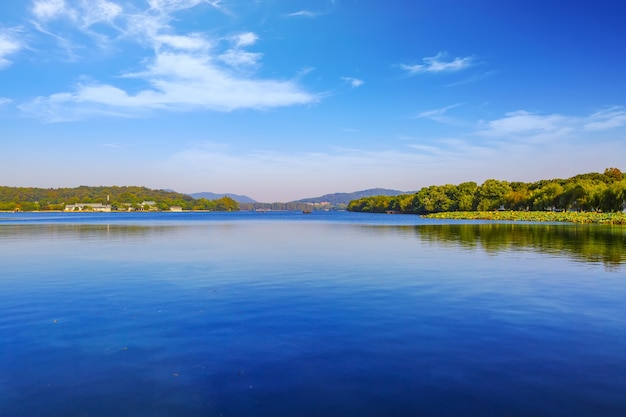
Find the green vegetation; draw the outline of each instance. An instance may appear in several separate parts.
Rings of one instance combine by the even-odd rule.
[[[223,197],[217,200],[195,199],[190,196],[170,191],[149,189],[145,187],[129,186],[94,187],[84,186],[69,188],[48,189],[25,187],[10,187],[0,186],[0,211],[12,211],[16,210],[29,211],[64,210],[65,206],[71,204],[97,204],[110,205],[113,211],[143,210],[147,211],[162,210],[168,210],[172,207],[177,206],[185,210],[239,211],[239,204],[230,197]]]
[[[486,214],[476,214],[467,212],[507,211],[542,212],[592,212],[615,213],[624,210],[626,202],[626,175],[616,168],[608,168],[602,173],[591,173],[578,175],[568,179],[543,180],[532,183],[499,181],[494,179],[487,180],[480,186],[473,182],[467,182],[457,185],[426,186],[414,194],[405,194],[394,197],[386,196],[376,196],[363,198],[349,202],[347,209],[356,212],[393,212],[426,215],[436,213],[465,212],[456,214],[457,218],[481,218],[498,219],[494,213]],[[593,218],[586,215],[562,214],[561,217],[554,215],[545,219],[539,214],[509,214],[500,215],[514,217],[507,220],[533,220],[576,221]],[[618,224],[623,216],[615,215],[606,217],[601,220],[588,220],[584,222],[604,222]]]
[[[611,212],[607,213],[599,212],[584,212],[530,211],[482,211],[460,212],[442,212],[425,215],[424,217],[440,219],[458,219],[481,220],[510,221],[560,222],[589,223],[621,225],[626,225],[626,213],[620,212]]]

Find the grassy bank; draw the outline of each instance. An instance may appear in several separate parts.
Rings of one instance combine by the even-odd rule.
[[[621,225],[626,225],[626,213],[621,212],[617,213],[577,212],[525,211],[476,211],[474,212],[443,212],[422,216],[428,218],[443,219],[493,220],[498,221],[526,221],[557,222],[591,223]]]

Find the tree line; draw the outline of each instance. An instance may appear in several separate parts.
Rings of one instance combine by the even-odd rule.
[[[151,209],[168,210],[172,207],[177,206],[185,210],[239,211],[239,204],[231,197],[223,197],[217,200],[195,199],[188,195],[166,190],[157,190],[136,186],[99,186],[95,187],[83,186],[72,188],[52,188],[12,187],[0,186],[0,211],[12,211],[16,210],[31,211],[64,210],[65,206],[69,204],[96,203],[110,205],[113,210],[146,210]],[[148,206],[145,202],[153,202],[156,204]]]
[[[395,196],[373,196],[351,201],[346,209],[356,212],[392,212],[418,214],[458,211],[525,210],[542,211],[546,210],[561,211],[592,211],[615,212],[624,210],[626,202],[626,175],[616,168],[608,168],[602,173],[592,173],[582,174],[566,179],[558,179],[542,180],[530,183],[520,182],[511,182],[489,179],[479,185],[474,182],[466,182],[456,185],[433,185],[420,189],[417,193]]]

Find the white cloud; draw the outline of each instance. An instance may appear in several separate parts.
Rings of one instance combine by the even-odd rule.
[[[233,67],[256,66],[263,55],[259,53],[254,53],[233,49],[227,51],[219,56],[218,58],[229,66]]]
[[[2,106],[6,105],[13,102],[12,101],[12,100],[8,98],[0,97],[0,106]]]
[[[266,79],[255,77],[252,71],[258,67],[264,54],[245,50],[258,41],[258,36],[251,32],[238,33],[211,40],[205,33],[177,33],[174,26],[174,12],[203,4],[219,8],[219,2],[196,0],[148,0],[150,9],[127,11],[117,4],[104,0],[78,2],[74,10],[63,0],[38,0],[33,9],[34,16],[48,20],[63,16],[72,16],[76,24],[76,30],[88,35],[99,44],[110,37],[111,29],[127,42],[134,41],[144,48],[136,60],[142,68],[133,72],[118,73],[119,77],[136,81],[143,87],[132,89],[128,83],[80,82],[73,88],[47,96],[41,96],[18,107],[26,112],[49,121],[77,120],[92,115],[102,114],[129,117],[140,116],[157,109],[173,111],[207,110],[228,111],[247,108],[258,109],[313,103],[319,100],[319,96],[308,92],[298,85],[297,79]],[[53,37],[53,30],[42,27],[40,32],[49,31]],[[221,41],[229,43],[226,49]]]
[[[474,65],[475,61],[473,57],[457,57],[451,60],[446,60],[447,54],[442,52],[433,57],[426,57],[422,59],[423,64],[415,64],[411,65],[405,64],[401,64],[400,67],[406,71],[410,75],[421,73],[432,73],[455,72],[468,68]]]
[[[71,8],[67,6],[65,0],[38,0],[33,3],[32,11],[35,16],[39,19],[44,21],[52,20],[64,16],[72,17],[76,14]]]
[[[576,117],[569,117],[556,114],[546,115],[541,115],[526,111],[506,112],[505,117],[487,122],[483,121],[479,123],[479,134],[485,136],[504,139],[514,137],[520,137],[530,141],[537,140],[553,139],[558,137],[562,137],[570,133],[574,132],[579,122]]]
[[[0,33],[0,69],[7,67],[11,64],[10,60],[5,57],[16,53],[24,47],[17,39],[16,35],[15,30],[8,30]]]
[[[238,34],[232,37],[232,40],[233,38],[235,44],[235,48],[238,48],[248,46],[255,44],[258,39],[257,35],[251,32],[248,32],[244,33]]]
[[[342,77],[341,79],[343,80],[351,86],[351,87],[356,88],[362,86],[364,83],[364,81],[360,79],[351,77]]]
[[[592,114],[586,121],[584,125],[584,129],[589,130],[601,130],[621,127],[626,125],[626,108],[615,106]]]
[[[83,20],[83,25],[88,27],[94,24],[104,22],[111,22],[121,15],[123,11],[122,7],[114,3],[109,2],[105,0],[101,0],[93,1],[93,0],[84,4]]]
[[[247,78],[239,78],[215,66],[208,57],[190,55],[179,53],[161,53],[154,59],[145,72],[127,75],[127,77],[139,77],[151,84],[151,88],[131,94],[118,87],[104,84],[79,84],[73,92],[55,94],[48,97],[39,97],[31,103],[21,106],[23,110],[51,121],[76,120],[90,114],[122,115],[126,117],[137,116],[148,110],[160,109],[178,111],[202,109],[220,111],[230,111],[244,108],[263,109],[267,108],[311,103],[317,101],[317,97],[303,90],[292,81],[267,80]]]
[[[211,48],[211,43],[200,34],[190,34],[186,36],[165,34],[163,35],[156,35],[153,39],[157,45],[166,46],[176,49],[183,50],[199,50]]]
[[[248,31],[247,33],[243,33],[230,37],[230,41],[234,44],[234,48],[230,49],[218,56],[219,59],[231,67],[249,67],[256,66],[264,54],[258,53],[254,53],[243,50],[241,48],[255,44],[258,39],[257,35]]]

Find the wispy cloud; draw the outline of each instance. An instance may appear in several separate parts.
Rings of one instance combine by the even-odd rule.
[[[90,115],[101,115],[131,117],[141,116],[152,110],[184,111],[197,110],[229,111],[246,108],[259,109],[312,103],[319,100],[320,96],[306,91],[298,84],[297,75],[292,79],[271,79],[256,77],[253,71],[261,65],[262,52],[250,52],[247,48],[256,44],[259,38],[255,33],[249,32],[231,34],[220,37],[212,37],[207,33],[178,33],[174,26],[176,12],[202,5],[220,9],[220,1],[194,0],[149,0],[146,10],[126,9],[121,4],[105,0],[86,1],[38,0],[33,3],[32,13],[41,32],[56,36],[51,22],[56,19],[70,19],[75,31],[89,36],[99,45],[120,40],[137,42],[144,49],[135,59],[144,66],[140,70],[116,74],[122,79],[135,80],[146,88],[130,90],[127,82],[118,84],[100,82],[96,80],[78,82],[72,89],[47,96],[41,96],[19,106],[25,112],[52,122],[82,119]],[[66,40],[66,49],[70,42],[66,36],[59,36],[59,42]],[[63,31],[70,30],[66,24]]]
[[[253,45],[257,42],[258,38],[256,34],[249,32],[233,35],[227,39],[233,44],[233,47],[227,50],[222,54],[218,58],[229,66],[236,68],[249,67],[256,67],[262,57],[262,53],[255,53],[249,52],[244,49],[245,47]]]
[[[567,138],[571,139],[584,136],[589,131],[608,131],[626,126],[626,109],[622,107],[611,107],[591,114],[587,116],[576,116],[556,114],[542,114],[522,110],[506,113],[504,117],[488,121],[479,121],[477,135],[496,139],[509,140],[516,140],[528,143],[536,143]]]
[[[209,49],[212,45],[210,41],[205,38],[202,34],[193,33],[185,36],[166,34],[154,36],[152,40],[157,49],[170,48],[177,50],[187,50],[191,51],[196,50],[204,50]]]
[[[11,65],[11,61],[7,57],[20,51],[24,46],[18,39],[17,33],[17,29],[8,30],[0,31],[0,69],[6,68]]]
[[[470,180],[480,182],[488,178],[497,178],[515,181],[532,181],[544,178],[559,177],[601,170],[607,166],[618,165],[621,157],[626,150],[626,142],[624,138],[626,122],[626,110],[620,107],[614,107],[587,115],[542,114],[523,110],[507,113],[503,117],[480,121],[474,128],[457,137],[440,138],[432,137],[420,137],[407,140],[407,147],[424,156],[424,165],[430,167],[428,172],[443,183],[449,175],[445,171],[445,167],[455,174],[450,183]],[[421,113],[426,117],[436,116],[446,112],[445,108]],[[592,140],[589,136],[590,130],[594,130]],[[593,147],[588,145],[593,140]],[[463,167],[461,172],[457,167]]]
[[[482,136],[503,140],[515,138],[528,142],[538,142],[560,138],[574,132],[576,127],[580,125],[580,119],[556,114],[543,115],[521,110],[507,113],[502,118],[489,121],[483,121],[479,122],[479,129],[477,133]]]
[[[347,83],[349,85],[354,88],[356,88],[362,86],[364,83],[364,81],[360,79],[351,77],[342,77],[341,79]]]
[[[621,127],[626,125],[626,108],[618,106],[614,106],[594,113],[586,119],[584,126],[583,126],[585,130],[601,130]]]
[[[176,11],[193,8],[201,4],[207,4],[213,6],[211,7],[219,8],[222,2],[219,0],[147,0],[148,4],[149,4],[151,9],[159,12],[160,13],[168,14]]]
[[[406,71],[408,75],[413,75],[423,73],[434,73],[457,72],[469,68],[475,64],[475,59],[472,57],[457,57],[453,59],[448,59],[446,52],[440,52],[435,56],[422,58],[423,63],[419,64],[400,64],[400,68]]]
[[[122,15],[123,9],[121,5],[105,0],[94,0],[78,2],[69,2],[65,0],[35,0],[31,9],[34,18],[40,23],[46,23],[60,19],[68,19],[76,24],[82,29],[86,29],[98,23],[106,23],[111,24],[114,20]]]
[[[68,6],[64,0],[37,0],[33,2],[32,12],[36,18],[42,21],[48,21],[64,16],[72,18],[75,18],[75,13],[73,9]]]
[[[457,103],[442,108],[425,111],[421,112],[416,115],[416,118],[424,118],[432,120],[440,123],[451,124],[457,123],[453,119],[445,115],[448,111],[454,108],[461,106],[464,103]]]
[[[497,73],[497,71],[493,70],[491,71],[481,72],[477,72],[471,75],[466,78],[450,83],[445,85],[445,87],[451,87],[468,84],[476,82],[495,76]]]
[[[290,17],[300,17],[315,18],[317,17],[321,14],[319,13],[308,10],[301,10],[296,12],[290,13],[285,16]]]

